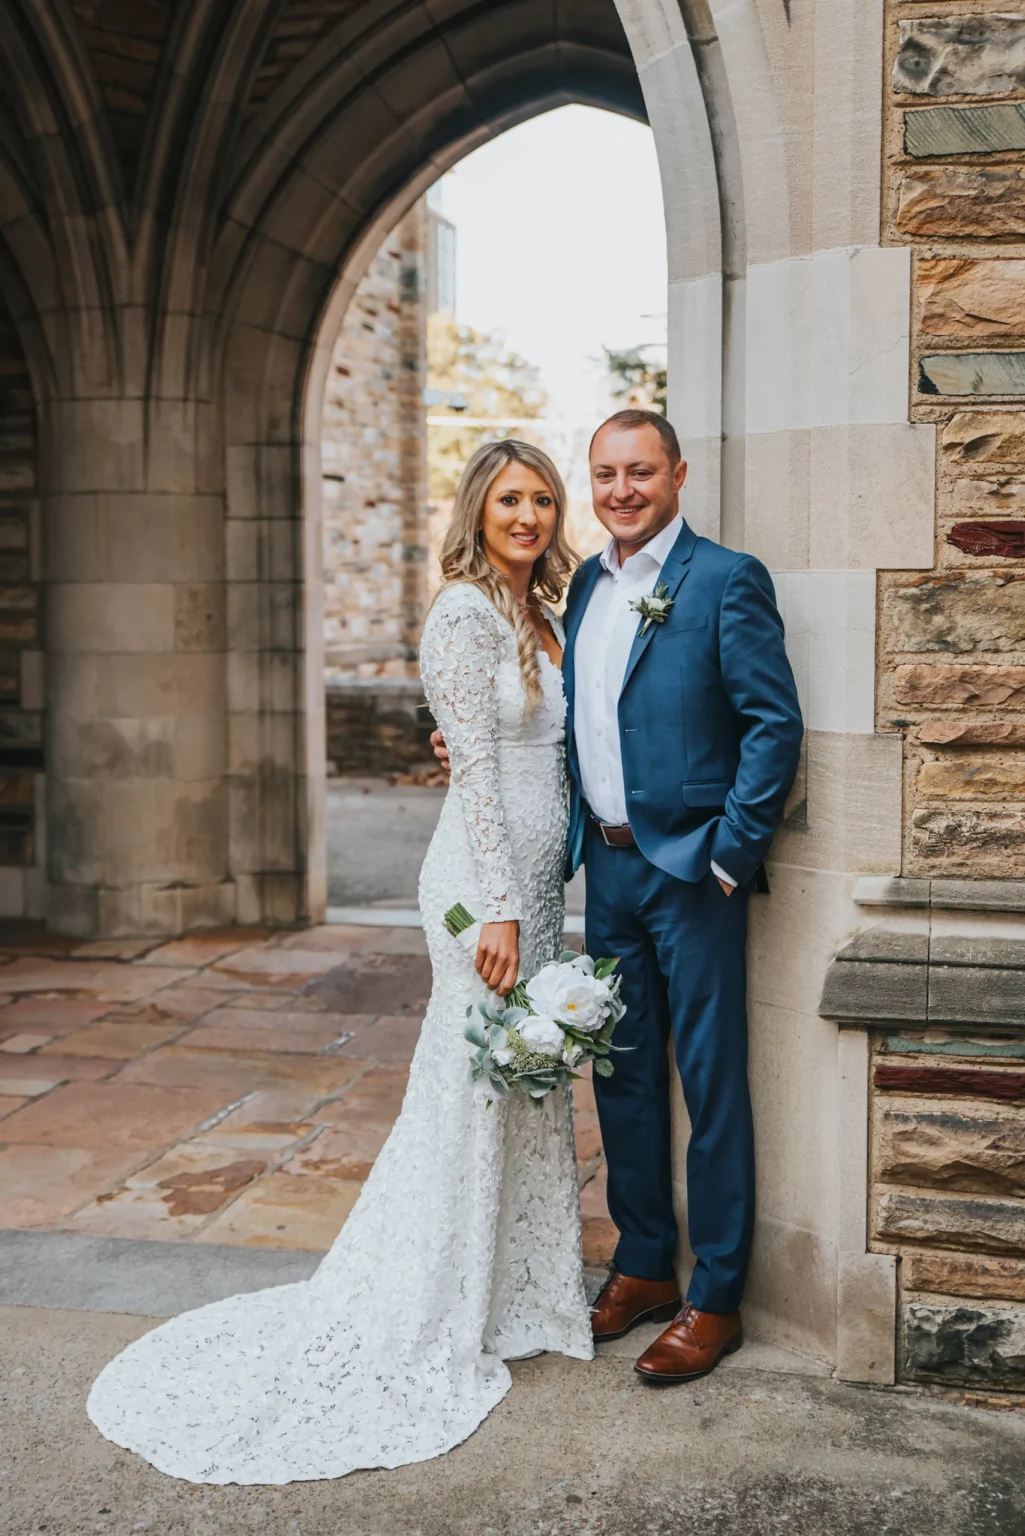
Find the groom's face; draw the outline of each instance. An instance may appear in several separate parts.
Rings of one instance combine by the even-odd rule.
[[[687,464],[683,461],[673,464],[659,434],[654,427],[618,428],[613,424],[598,431],[591,448],[590,467],[594,512],[610,535],[619,542],[621,559],[640,548],[670,523],[678,511],[678,497],[686,476]]]

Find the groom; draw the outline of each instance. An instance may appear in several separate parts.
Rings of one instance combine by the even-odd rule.
[[[620,1236],[609,1278],[592,1312],[595,1340],[618,1338],[642,1321],[674,1319],[636,1363],[650,1381],[676,1382],[704,1375],[742,1342],[740,1304],[755,1218],[753,1140],[748,1084],[745,957],[748,891],[767,888],[762,862],[797,768],[802,735],[801,715],[770,578],[760,562],[695,535],[680,515],[678,501],[687,471],[673,427],[657,413],[625,409],[602,424],[590,445],[593,510],[612,538],[603,553],[582,563],[569,589],[563,674],[567,697],[571,808],[567,877],[586,866],[586,951],[618,957],[626,1014],[617,1027],[613,1076],[593,1079],[608,1174],[608,1206]],[[692,1125],[687,1157],[687,1220],[695,1263],[683,1309],[674,1270],[678,1233],[673,1206],[670,1131],[670,1040]]]
[[[762,863],[798,765],[803,725],[770,578],[760,562],[695,535],[678,512],[686,470],[675,431],[662,415],[625,409],[604,422],[591,442],[590,469],[595,513],[612,538],[603,553],[582,563],[568,593],[564,666],[572,801],[567,876],[586,865],[586,949],[593,955],[618,955],[626,1015],[617,1027],[614,1075],[593,1079],[608,1173],[608,1210],[621,1235],[610,1276],[592,1313],[595,1340],[615,1339],[643,1320],[675,1319],[637,1362],[637,1371],[651,1381],[684,1381],[704,1374],[742,1342],[740,1308],[754,1218],[753,1134],[748,1086],[745,963],[748,891],[767,888]],[[695,1265],[682,1311],[674,1267],[678,1234],[673,1208],[670,1133],[670,1039],[692,1125],[687,1157],[687,1219]],[[659,612],[643,601],[653,595],[664,599]]]

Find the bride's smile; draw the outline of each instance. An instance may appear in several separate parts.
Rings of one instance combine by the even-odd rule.
[[[484,508],[480,533],[483,552],[490,565],[507,579],[516,596],[521,600],[526,597],[535,563],[544,556],[552,543],[557,521],[557,510],[550,486],[534,468],[512,459],[499,473],[489,488]]]

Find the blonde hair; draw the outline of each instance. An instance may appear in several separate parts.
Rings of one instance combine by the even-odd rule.
[[[451,519],[443,542],[440,559],[443,586],[459,582],[473,584],[483,591],[514,630],[528,713],[536,707],[542,696],[538,650],[538,635],[527,614],[526,604],[516,600],[505,578],[486,560],[481,533],[487,496],[493,482],[506,466],[515,461],[535,471],[551,490],[556,510],[555,530],[548,551],[536,560],[530,575],[529,592],[557,603],[579,559],[565,539],[566,490],[555,464],[541,449],[519,440],[509,439],[482,445],[467,462],[457,488]]]

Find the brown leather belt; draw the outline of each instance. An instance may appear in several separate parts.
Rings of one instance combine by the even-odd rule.
[[[601,821],[596,817],[592,817],[605,842],[609,847],[618,848],[635,848],[637,844],[632,829],[629,824],[612,824]]]

